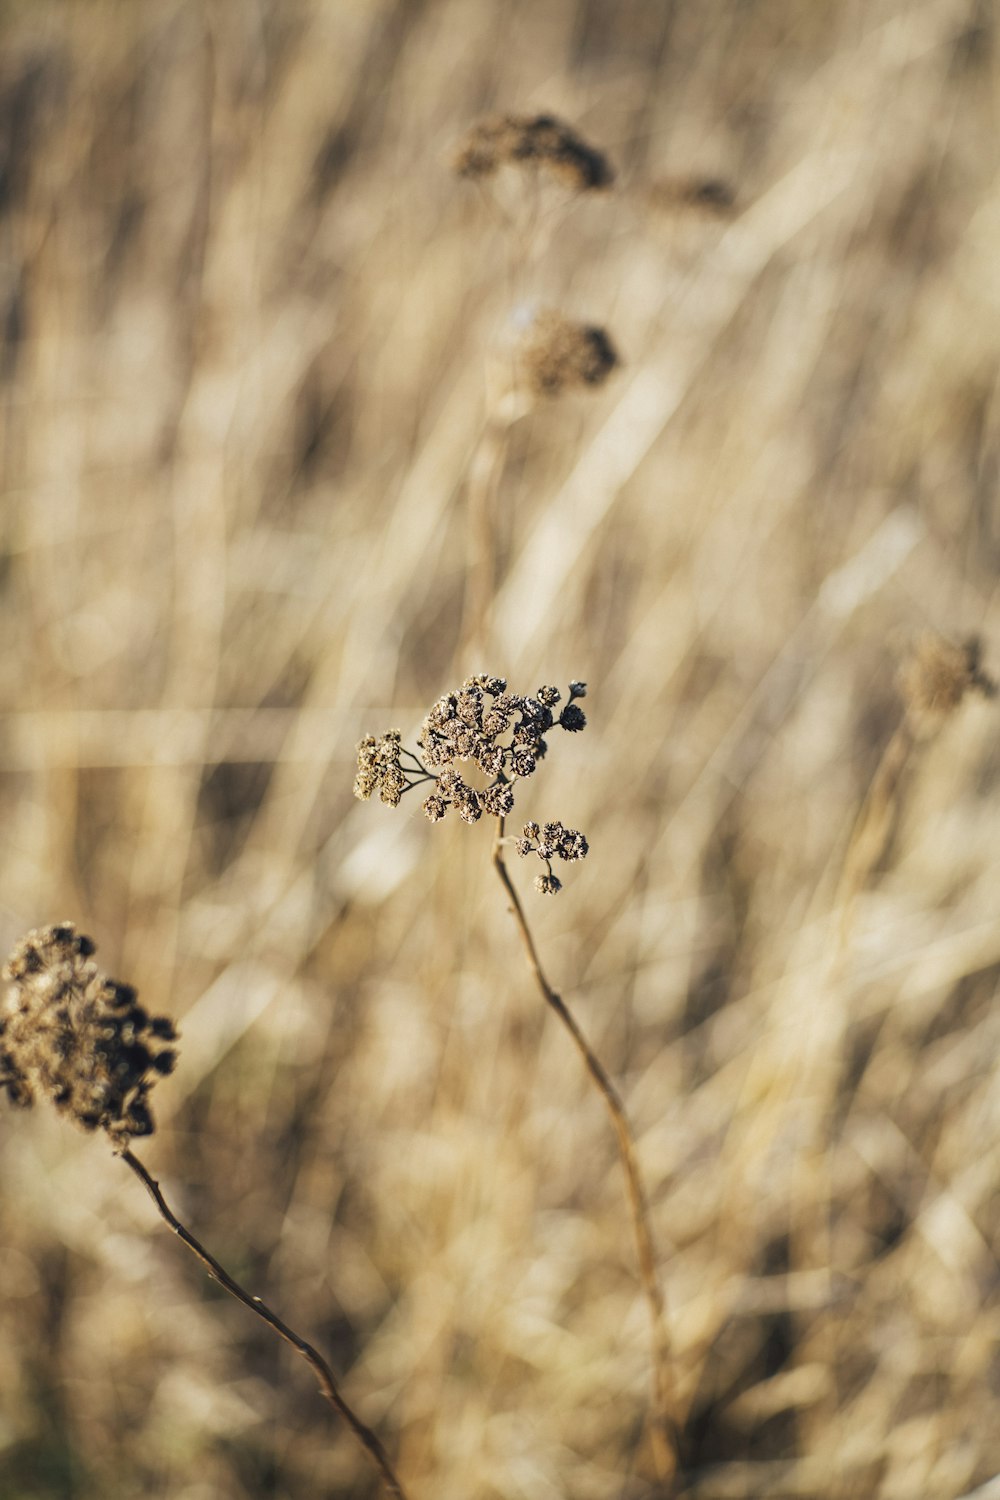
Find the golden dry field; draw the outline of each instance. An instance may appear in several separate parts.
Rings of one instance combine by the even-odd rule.
[[[234,1275],[326,1353],[352,1409],[381,1437],[410,1500],[993,1500],[1000,1496],[1000,1008],[1000,712],[988,676],[1000,672],[1000,12],[987,0],[6,0],[0,6],[0,951],[37,926],[70,920],[98,943],[97,962],[180,1028],[178,1069],[152,1095],[157,1133],[134,1146],[180,1216]],[[214,1285],[168,1230],[106,1135],[0,1098],[0,1500],[374,1500],[385,1488],[294,1352]],[[585,680],[586,732],[554,735],[506,830],[558,818],[590,841],[556,897],[531,889],[538,862],[502,846],[545,970],[612,1078],[632,1122],[665,1314],[674,1479],[655,1439],[650,1319],[613,1123],[564,1027],[542,999],[491,857],[496,819],[427,821],[417,793],[396,809],[352,796],[357,742],[397,727],[411,750],[430,706],[475,672],[502,675],[519,695]],[[588,190],[573,156],[508,148],[538,115],[564,122],[612,165],[615,180]],[[456,175],[456,153],[476,120],[509,114],[496,172]],[[557,313],[620,362],[568,372],[543,340]]]

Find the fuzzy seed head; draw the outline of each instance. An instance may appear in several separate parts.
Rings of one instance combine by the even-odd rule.
[[[520,168],[537,167],[546,171],[572,191],[583,192],[608,188],[614,180],[614,171],[604,154],[588,144],[566,123],[551,115],[521,116],[506,114],[483,118],[470,128],[454,154],[454,171],[461,177],[481,180],[491,178],[506,165]]]
[[[152,1134],[155,1125],[147,1101],[153,1084],[173,1070],[177,1053],[167,1044],[177,1039],[173,1023],[165,1017],[149,1017],[130,986],[108,979],[91,960],[95,945],[66,923],[30,931],[12,952],[1,974],[8,987],[0,1027],[0,1083],[14,1104],[25,1106],[45,1097],[85,1130],[105,1129],[118,1149],[125,1149],[132,1137]]]
[[[736,194],[732,184],[721,178],[692,175],[662,179],[651,188],[649,196],[650,207],[666,212],[677,213],[687,212],[714,218],[727,219],[733,212],[736,201]]]
[[[981,668],[981,644],[976,640],[958,645],[933,632],[927,632],[918,639],[899,671],[898,680],[910,726],[917,738],[926,738],[936,733],[958,708],[968,693],[977,691],[981,696],[992,697],[997,693],[996,685]]]
[[[516,375],[523,387],[535,398],[554,398],[571,389],[595,388],[603,384],[621,361],[607,332],[601,327],[574,321],[551,309],[542,309],[536,313],[517,341],[514,352]]]

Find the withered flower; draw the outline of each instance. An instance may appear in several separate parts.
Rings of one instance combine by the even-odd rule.
[[[660,179],[650,188],[649,201],[654,208],[675,212],[689,211],[712,217],[727,218],[732,214],[736,203],[736,193],[732,184],[723,178],[688,175]]]
[[[454,169],[459,176],[474,179],[493,177],[503,166],[540,166],[577,192],[608,188],[614,180],[614,171],[605,155],[585,142],[573,128],[553,115],[520,116],[505,114],[485,118],[474,123],[461,142],[454,156]]]
[[[618,354],[607,332],[599,326],[576,322],[551,309],[537,311],[515,345],[514,356],[518,374],[526,387],[534,396],[555,397],[572,388],[596,387],[604,383],[620,362]]]
[[[91,959],[95,945],[68,923],[31,930],[14,949],[1,974],[8,987],[4,1012],[0,1020],[0,1082],[14,1104],[27,1106],[42,1096],[86,1130],[104,1129],[122,1151],[132,1137],[149,1135],[155,1129],[147,1098],[153,1085],[175,1067],[176,1053],[168,1044],[177,1039],[173,1023],[165,1017],[152,1017],[139,1005],[134,988],[106,977]]]
[[[458,690],[443,695],[428,712],[417,738],[418,753],[403,749],[398,732],[365,738],[359,743],[355,795],[367,801],[378,788],[384,801],[396,806],[409,789],[431,783],[422,807],[430,822],[440,822],[451,808],[467,823],[477,823],[484,814],[502,820],[514,809],[516,784],[532,775],[548,750],[546,735],[557,729],[579,733],[587,719],[575,700],[585,696],[585,683],[571,682],[565,707],[557,711],[563,694],[553,686],[543,685],[532,696],[510,692],[504,678],[482,674],[468,678]],[[536,834],[515,841],[519,854],[537,856],[546,866],[546,875],[535,882],[538,889],[551,894],[562,887],[550,868],[552,859],[579,860],[589,851],[585,836],[558,823],[525,825]],[[388,796],[385,778],[391,777]]]
[[[975,639],[959,645],[934,632],[928,631],[919,638],[899,670],[898,681],[911,729],[918,738],[926,738],[936,733],[971,691],[987,698],[995,696],[998,687],[981,666],[981,643]]]

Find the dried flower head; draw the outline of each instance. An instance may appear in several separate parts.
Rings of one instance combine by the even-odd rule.
[[[106,978],[91,960],[95,945],[68,923],[30,931],[13,951],[2,973],[8,985],[5,1014],[0,1019],[0,1081],[14,1104],[28,1106],[39,1096],[46,1097],[85,1130],[105,1129],[121,1150],[132,1137],[152,1134],[154,1125],[147,1101],[151,1086],[175,1067],[176,1053],[168,1044],[177,1038],[172,1022],[163,1017],[151,1017],[138,1005],[133,987]]]
[[[387,732],[377,739],[373,736],[368,736],[358,745],[358,768],[354,786],[355,796],[367,801],[377,789],[381,800],[388,805],[397,806],[405,786],[405,777],[400,765],[400,757],[402,752],[401,735],[397,729]]]
[[[917,641],[899,671],[898,680],[910,727],[919,738],[926,738],[937,732],[971,691],[990,698],[996,694],[996,684],[981,668],[981,642],[974,640],[958,645],[933,632],[926,632]]]
[[[720,178],[693,176],[683,176],[660,179],[649,191],[649,201],[652,207],[672,213],[689,212],[715,218],[727,218],[732,214],[736,201],[735,190],[730,183]]]
[[[603,383],[621,361],[607,332],[599,326],[575,322],[550,309],[543,309],[534,313],[515,345],[515,363],[521,382],[534,396],[554,397],[571,388],[596,387]]]
[[[383,800],[396,807],[406,791],[428,784],[423,810],[430,821],[439,823],[452,808],[464,822],[476,823],[485,814],[502,820],[514,810],[516,783],[532,775],[548,750],[546,735],[558,729],[576,733],[585,728],[586,718],[576,701],[586,694],[583,682],[571,682],[566,704],[559,710],[562,694],[557,688],[544,684],[533,696],[510,692],[504,678],[483,674],[468,678],[458,690],[442,695],[426,716],[416,741],[419,754],[403,748],[398,731],[379,738],[369,735],[359,743],[355,794],[366,801],[379,786]],[[537,887],[549,894],[561,888],[552,873],[551,859],[579,860],[589,851],[585,836],[558,823],[525,825],[525,838],[515,841],[519,853],[537,855],[546,866],[548,882]],[[390,796],[383,789],[387,764],[391,772]],[[536,831],[526,842],[529,828]]]
[[[552,115],[518,116],[509,114],[488,117],[476,122],[465,135],[454,156],[454,169],[460,177],[479,179],[492,177],[504,166],[541,166],[573,190],[582,192],[608,188],[614,179],[614,171],[603,153],[587,144],[569,125]]]

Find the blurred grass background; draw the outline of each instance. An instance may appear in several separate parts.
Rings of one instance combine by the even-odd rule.
[[[158,1091],[158,1132],[143,1154],[196,1234],[334,1359],[349,1398],[386,1440],[413,1495],[450,1500],[634,1500],[655,1495],[647,1447],[648,1341],[612,1134],[576,1058],[537,1000],[489,864],[489,831],[352,802],[353,746],[364,731],[414,730],[433,699],[474,670],[507,674],[516,690],[586,678],[588,732],[558,740],[518,809],[585,829],[592,851],[556,902],[526,897],[546,964],[618,1081],[636,1125],[667,1293],[689,1494],[947,1499],[997,1493],[999,1140],[996,713],[971,700],[912,761],[888,847],[859,900],[846,950],[831,962],[834,891],[858,808],[901,712],[893,677],[913,633],[978,634],[998,666],[998,14],[988,0],[618,0],[250,0],[239,6],[200,0],[7,0],[0,9],[0,625],[0,938],[67,917],[95,936],[104,965],[182,1023],[181,1067]],[[0,1132],[0,1493],[8,1500],[197,1500],[375,1494],[364,1461],[315,1394],[308,1371],[190,1265],[109,1151],[53,1118],[5,1111]],[[624,366],[602,392],[546,404],[511,428],[492,518],[496,579],[486,662],[462,644],[470,467],[486,415],[488,352],[534,304],[607,326]],[[496,109],[560,114],[609,154],[620,175],[612,192],[576,200],[556,185],[504,183],[502,201],[452,177],[448,156],[472,119]],[[678,204],[689,180],[729,184],[729,213]],[[527,204],[544,235],[510,229]]]

